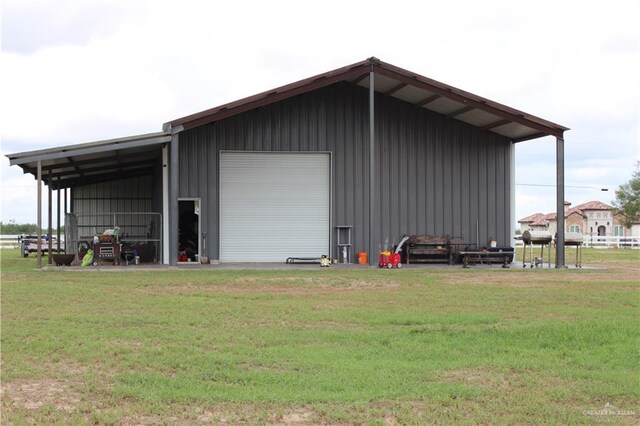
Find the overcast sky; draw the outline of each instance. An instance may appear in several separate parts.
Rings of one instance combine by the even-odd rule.
[[[36,183],[17,166],[9,167],[5,154],[157,131],[164,122],[362,60],[370,56],[571,128],[566,134],[566,199],[576,204],[595,199],[610,203],[618,186],[630,178],[634,162],[640,155],[639,123],[640,119],[639,1],[426,1],[306,1],[2,0],[2,52],[0,56],[0,106],[2,199],[0,220],[36,223]],[[555,139],[543,138],[516,145],[516,182],[520,184],[555,184]],[[555,211],[555,187],[516,186],[516,216]],[[599,187],[610,188],[610,193],[597,191]]]

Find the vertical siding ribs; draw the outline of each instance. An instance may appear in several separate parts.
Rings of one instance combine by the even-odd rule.
[[[462,236],[469,242],[475,242],[476,220],[480,221],[480,243],[484,244],[490,235],[498,238],[500,244],[508,244],[509,216],[509,142],[504,138],[480,130],[390,97],[376,96],[376,138],[379,172],[376,184],[378,216],[376,247],[388,237],[390,242],[397,242],[403,233]],[[332,212],[333,225],[353,225],[354,253],[368,250],[368,89],[343,83],[325,88],[184,132],[180,141],[181,176],[180,196],[200,197],[208,212],[203,212],[202,228],[208,232],[207,243],[210,258],[219,259],[218,237],[218,153],[223,150],[290,151],[323,151],[333,153]]]

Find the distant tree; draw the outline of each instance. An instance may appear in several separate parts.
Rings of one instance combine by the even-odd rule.
[[[0,222],[0,234],[5,235],[20,235],[24,234],[29,235],[33,235],[37,234],[38,228],[36,224],[19,224],[14,221],[16,220],[11,220],[7,223]],[[64,226],[60,226],[61,234],[65,233],[64,232]],[[44,234],[48,233],[46,228],[42,230],[43,235]],[[56,235],[57,231],[54,229],[52,233]]]
[[[626,227],[631,227],[632,224],[636,223],[640,223],[640,161],[636,161],[635,166],[631,179],[626,183],[620,186],[618,190],[615,192],[616,198],[612,205],[618,210],[616,211],[624,216],[624,223]]]
[[[4,223],[0,222],[0,233],[4,235],[12,235],[29,234],[33,234],[37,232],[37,225],[33,224],[18,224],[14,221],[10,219],[9,223]]]

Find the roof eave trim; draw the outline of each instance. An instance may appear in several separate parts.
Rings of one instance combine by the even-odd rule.
[[[364,61],[321,74],[252,96],[164,123],[163,130],[167,132],[176,133],[180,131],[193,128],[239,114],[342,81],[352,80],[372,72],[381,74],[405,84],[420,88],[432,93],[458,102],[470,108],[477,109],[490,113],[510,122],[522,125],[535,131],[535,133],[514,139],[513,143],[548,136],[563,138],[565,133],[569,128],[512,108],[395,66],[381,61],[374,56]],[[184,126],[179,130],[175,130],[179,125]]]
[[[109,140],[75,145],[64,146],[59,148],[18,153],[5,155],[10,161],[10,165],[21,165],[33,162],[64,158],[106,152],[116,149],[127,149],[171,142],[171,136],[164,133],[150,134]]]
[[[321,74],[245,98],[164,123],[163,131],[171,131],[175,126],[183,125],[185,130],[206,124],[282,100],[339,82],[355,78],[370,71],[371,65],[375,58],[371,58],[364,61]]]
[[[563,137],[564,130],[570,130],[565,127],[497,103],[436,81],[416,74],[389,64],[381,63],[373,66],[374,72],[399,81],[412,85],[472,107],[482,110],[511,121],[536,130],[545,134],[541,136],[549,135],[559,137]]]

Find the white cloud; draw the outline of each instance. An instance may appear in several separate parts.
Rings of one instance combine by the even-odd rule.
[[[19,1],[4,1],[3,6],[3,20],[2,24],[3,50],[7,52],[27,54],[32,53],[44,48],[59,45],[85,45],[93,38],[113,33],[123,21],[135,19],[140,10],[135,8],[135,3],[131,4],[120,2],[97,0],[21,0]]]

